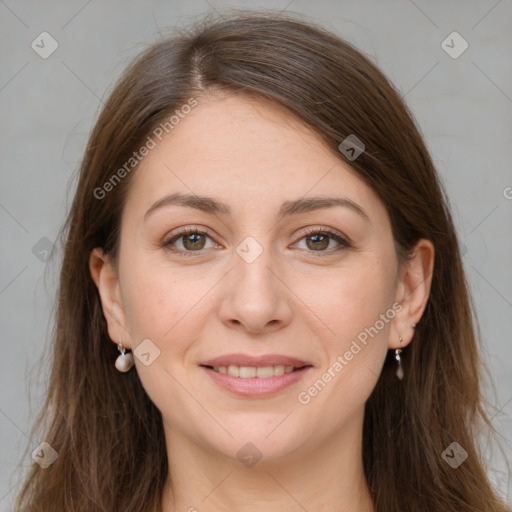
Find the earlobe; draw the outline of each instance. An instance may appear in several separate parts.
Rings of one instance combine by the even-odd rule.
[[[89,267],[92,278],[95,283],[99,293],[103,312],[106,319],[110,338],[117,344],[120,340],[127,349],[131,349],[131,341],[126,328],[124,309],[120,292],[119,281],[118,275],[114,265],[108,254],[105,254],[101,248],[95,248],[91,253],[89,260]]]
[[[400,314],[395,317],[395,323],[391,333],[388,347],[394,349],[403,347],[409,344],[413,337],[415,328],[425,310],[429,297],[433,274],[435,250],[431,240],[421,239],[417,243],[413,251],[412,258],[404,264],[397,288],[397,295],[396,299],[402,306]]]

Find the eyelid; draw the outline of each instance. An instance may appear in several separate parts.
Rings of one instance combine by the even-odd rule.
[[[199,234],[207,236],[218,245],[215,241],[215,237],[211,231],[207,228],[201,226],[195,225],[191,225],[183,228],[178,228],[178,231],[174,231],[168,235],[163,238],[162,245],[164,247],[168,245],[172,242],[177,240],[183,236],[190,234]],[[190,253],[193,252],[201,252],[199,251],[185,251]]]
[[[319,225],[320,226],[309,227],[304,229],[304,231],[299,232],[301,238],[309,235],[315,233],[324,233],[328,235],[335,235],[345,240],[347,244],[352,244],[349,238],[341,232],[333,228],[328,227]]]

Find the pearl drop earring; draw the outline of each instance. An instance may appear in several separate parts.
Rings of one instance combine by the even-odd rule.
[[[118,344],[118,350],[121,354],[116,358],[115,366],[117,370],[124,373],[129,371],[133,367],[134,363],[134,359],[132,353],[125,353],[126,349],[123,346],[121,340]]]

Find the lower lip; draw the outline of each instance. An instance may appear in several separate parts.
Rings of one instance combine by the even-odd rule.
[[[213,380],[223,388],[237,395],[242,396],[260,397],[270,395],[280,391],[289,386],[299,381],[313,367],[309,366],[282,375],[266,378],[243,378],[235,377],[215,371],[214,370],[203,366],[203,368]]]

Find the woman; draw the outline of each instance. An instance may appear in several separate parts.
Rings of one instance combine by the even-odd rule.
[[[46,464],[35,464],[17,501],[17,511],[218,511],[222,510],[399,511],[505,511],[487,478],[474,433],[487,422],[480,387],[480,364],[468,289],[449,207],[430,157],[406,105],[381,72],[355,48],[319,27],[284,15],[248,13],[202,24],[150,47],[129,67],[108,99],[91,135],[67,225],[49,394],[38,421],[49,425],[44,434]]]

